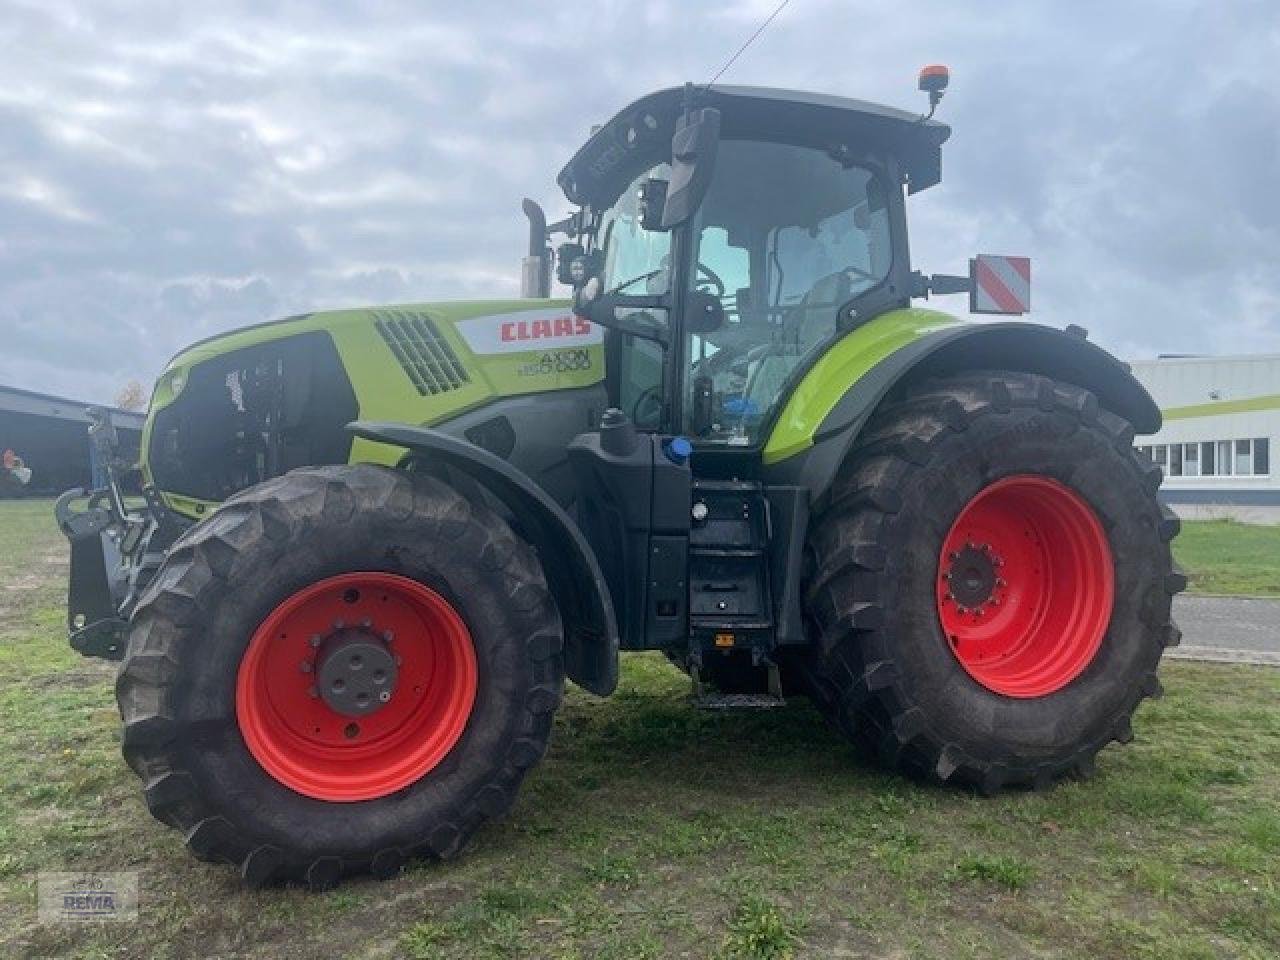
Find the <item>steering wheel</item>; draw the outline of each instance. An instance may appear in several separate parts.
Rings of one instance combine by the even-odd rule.
[[[631,412],[631,418],[636,427],[656,427],[661,417],[662,407],[661,383],[645,388],[637,398]]]
[[[695,279],[695,285],[705,282],[710,284],[713,288],[714,295],[719,299],[723,299],[726,294],[726,286],[723,280],[711,268],[700,262],[696,265],[696,271],[698,275],[705,275],[705,280],[699,279]]]

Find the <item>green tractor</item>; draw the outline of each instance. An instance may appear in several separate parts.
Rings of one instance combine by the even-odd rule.
[[[1162,471],[1134,451],[1134,435],[1159,429],[1160,412],[1126,367],[1072,328],[1062,331],[1020,321],[973,323],[911,304],[932,294],[968,292],[973,311],[1024,312],[1030,266],[1019,258],[975,257],[968,278],[912,271],[904,198],[938,183],[946,126],[926,116],[838,97],[750,87],[680,88],[646,95],[594,132],[558,175],[574,213],[551,226],[532,201],[523,300],[392,306],[301,315],[203,340],[174,357],[154,387],[133,498],[105,415],[91,429],[110,477],[103,490],[65,494],[56,513],[72,544],[70,644],[86,655],[122,659],[117,686],[125,755],[156,818],[180,830],[197,858],[234,864],[248,883],[297,882],[324,889],[350,874],[393,875],[409,857],[452,857],[484,822],[509,810],[523,777],[544,753],[566,678],[602,697],[616,688],[620,650],[659,650],[690,675],[696,700],[710,706],[768,705],[802,694],[869,756],[910,776],[991,791],[1087,773],[1108,742],[1130,740],[1134,708],[1157,692],[1161,652],[1177,640],[1170,597],[1185,584],[1169,553],[1178,522],[1155,498]],[[931,67],[920,78],[935,105],[947,75]],[[548,299],[553,271],[573,298]]]

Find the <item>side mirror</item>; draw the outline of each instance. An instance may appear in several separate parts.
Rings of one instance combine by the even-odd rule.
[[[686,298],[684,325],[687,331],[700,334],[711,333],[721,328],[725,320],[725,314],[722,302],[716,295],[705,291],[697,290],[689,293]]]
[[[575,286],[572,270],[572,266],[575,261],[582,259],[585,255],[585,250],[580,243],[567,242],[559,245],[557,249],[557,268],[556,275],[559,282],[567,286]]]
[[[662,228],[671,228],[688,220],[698,208],[709,186],[714,168],[720,134],[720,112],[713,108],[704,108],[687,112],[679,120],[672,142],[672,173],[665,200],[661,222]]]
[[[650,177],[639,188],[639,202],[641,225],[646,231],[661,231],[665,229],[662,222],[665,208],[669,185],[667,181]]]

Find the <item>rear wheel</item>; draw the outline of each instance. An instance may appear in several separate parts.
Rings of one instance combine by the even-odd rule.
[[[393,874],[409,856],[453,856],[479,824],[507,810],[526,771],[543,754],[563,685],[560,623],[535,555],[498,516],[433,478],[373,466],[306,468],[243,492],[176,542],[133,616],[128,650],[117,684],[126,759],[144,780],[146,803],[157,818],[182,830],[194,855],[234,863],[251,884],[298,880],[323,889],[351,873]]]
[[[816,651],[808,674],[821,709],[854,740],[888,765],[928,778],[969,782],[989,791],[1011,783],[1041,786],[1070,771],[1088,772],[1103,745],[1131,738],[1130,717],[1142,699],[1159,693],[1156,671],[1163,648],[1179,639],[1170,617],[1171,596],[1186,582],[1174,569],[1168,544],[1178,529],[1177,519],[1155,500],[1161,472],[1133,449],[1133,428],[1081,388],[1026,374],[994,371],[931,382],[879,412],[833,486],[831,505],[812,529],[805,608]]]

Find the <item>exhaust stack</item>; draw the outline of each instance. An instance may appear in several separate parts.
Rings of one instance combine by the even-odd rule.
[[[545,299],[550,296],[551,251],[546,242],[547,234],[546,217],[539,204],[528,198],[522,200],[522,209],[529,221],[528,254],[522,259],[521,272],[521,297]]]

